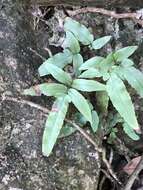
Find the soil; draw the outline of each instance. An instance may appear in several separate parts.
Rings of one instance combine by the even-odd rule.
[[[96,190],[103,176],[100,168],[104,169],[99,156],[92,146],[85,139],[81,134],[77,132],[70,136],[59,140],[56,145],[51,156],[47,158],[42,155],[41,148],[41,141],[46,118],[43,113],[29,106],[9,101],[1,101],[0,106],[0,189],[5,190]],[[64,34],[59,23],[59,19],[62,20],[65,16],[61,7],[54,8],[52,7],[40,7],[27,5],[23,5],[17,1],[9,0],[3,0],[0,6],[0,94],[16,97],[20,96],[23,89],[31,86],[45,80],[39,78],[37,70],[40,65],[43,61],[37,54],[31,51],[30,48],[35,50],[44,57],[48,59],[48,53],[44,48],[50,48],[53,54],[61,50],[60,46],[63,39]],[[130,45],[138,45],[139,47],[134,57],[135,62],[137,67],[143,71],[143,29],[131,20],[117,20],[97,14],[89,14],[78,15],[74,18],[92,29],[93,33],[97,38],[106,35],[112,35],[113,39],[109,45],[102,49],[99,53],[103,55],[113,49]],[[112,146],[108,145],[107,150],[113,148],[115,157],[113,161],[115,170],[120,173],[119,171],[126,162],[124,155],[126,153],[130,158],[141,153],[143,145],[142,139],[136,143],[131,141],[125,136],[122,135],[117,138],[121,139],[122,146],[117,147],[116,143]],[[142,117],[143,107],[142,101],[138,96],[134,96],[134,101],[141,129],[143,125],[143,121]],[[31,98],[27,97],[22,97],[44,106],[50,108],[54,99],[43,97]],[[107,179],[105,185],[110,185],[108,189],[114,188]],[[140,182],[133,188],[138,190],[142,183]],[[91,54],[87,54],[83,57],[87,58]],[[47,11],[44,17],[43,11]],[[34,15],[39,16],[36,20]],[[126,178],[122,179],[124,183]],[[128,153],[130,148],[131,154]],[[89,129],[86,130],[90,133]]]

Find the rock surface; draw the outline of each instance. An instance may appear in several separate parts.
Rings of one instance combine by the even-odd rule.
[[[97,154],[85,139],[78,133],[64,139],[60,139],[55,147],[52,155],[48,158],[42,156],[41,149],[41,142],[45,119],[46,119],[42,112],[25,105],[8,101],[4,101],[0,103],[0,189],[5,190],[96,190],[99,177],[100,167],[100,162]],[[47,57],[46,53],[42,49],[49,44],[53,46],[61,42],[62,35],[59,29],[57,19],[61,13],[58,9],[49,16],[45,24],[41,20],[35,28],[34,22],[27,8],[23,6],[18,1],[8,0],[3,0],[0,6],[0,90],[0,94],[15,96],[19,96],[23,88],[26,88],[40,81],[37,74],[37,68],[43,61],[28,49],[29,47],[42,52]],[[109,51],[120,47],[134,44],[139,45],[139,49],[133,58],[142,71],[143,65],[143,30],[131,20],[116,20],[96,14],[77,15],[76,19],[93,29],[93,33],[97,38],[106,35],[113,35],[112,43],[108,45],[99,52],[104,55]],[[141,127],[143,123],[142,116],[143,106],[139,98],[135,97],[135,104]],[[29,99],[47,107],[51,107],[51,100],[43,97]],[[53,53],[58,51],[58,47],[54,47]],[[86,59],[90,55],[83,52]]]
[[[109,0],[77,0],[79,1],[73,0],[32,0],[30,1],[34,4],[37,3],[41,5],[49,6],[64,5],[81,6],[94,6],[96,7],[97,6],[106,8],[105,7],[111,8],[114,7],[141,7],[142,5],[142,0],[130,1],[132,0],[111,0],[113,1]]]
[[[42,156],[41,149],[41,140],[44,127],[45,117],[41,112],[28,106],[8,101],[4,101],[0,103],[0,189],[3,190],[81,190],[96,190],[97,183],[99,178],[100,164],[98,157],[93,149],[83,137],[78,133],[68,138],[59,141],[57,146],[56,146],[52,155],[48,158]],[[37,71],[38,66],[42,63],[42,60],[32,53],[29,49],[29,47],[35,49],[40,46],[37,42],[36,35],[31,24],[32,20],[26,8],[16,1],[10,0],[4,0],[0,6],[0,85],[0,94],[3,94],[11,96],[19,96],[22,89],[30,86],[38,82]],[[33,100],[49,107],[51,100],[46,99],[42,102],[38,97],[31,100]]]

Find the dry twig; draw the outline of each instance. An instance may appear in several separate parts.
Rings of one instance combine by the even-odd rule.
[[[87,8],[83,8],[72,11],[68,11],[68,13],[70,16],[74,16],[79,14],[88,13],[98,13],[108,16],[118,19],[129,18],[133,20],[143,26],[143,11],[142,9],[136,12],[132,13],[119,13],[121,14],[114,12],[116,11],[112,11],[101,8],[89,7],[85,7]]]
[[[29,50],[37,56],[39,57],[44,61],[47,59],[41,55],[35,50],[30,47],[28,47]]]
[[[110,174],[113,178],[115,180],[121,185],[122,184],[119,180],[116,175],[113,171],[111,167],[111,165],[106,158],[106,151],[104,148],[102,151],[102,159],[106,166]]]

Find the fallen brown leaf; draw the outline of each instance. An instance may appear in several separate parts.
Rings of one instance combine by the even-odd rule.
[[[134,171],[141,159],[141,156],[139,156],[134,158],[126,165],[125,166],[123,169],[123,171],[127,173],[129,175],[131,175]]]

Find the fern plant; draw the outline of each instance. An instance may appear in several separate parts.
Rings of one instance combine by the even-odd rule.
[[[134,130],[138,130],[139,128],[133,104],[124,84],[123,81],[127,80],[132,87],[136,89],[139,94],[143,96],[143,74],[133,66],[133,61],[129,57],[138,48],[135,46],[130,46],[111,53],[107,57],[95,56],[84,62],[81,54],[80,53],[80,44],[90,47],[89,49],[97,50],[103,47],[111,38],[111,36],[105,36],[96,40],[94,37],[85,26],[70,18],[66,18],[64,24],[65,36],[65,40],[63,44],[63,52],[55,55],[46,60],[38,69],[40,76],[52,75],[52,77],[58,82],[46,83],[40,84],[24,90],[24,94],[27,95],[35,96],[43,94],[47,96],[54,96],[56,99],[48,116],[43,134],[42,151],[45,156],[49,156],[59,136],[62,136],[62,130],[68,135],[76,130],[65,124],[64,126],[64,120],[68,111],[69,107],[71,103],[76,107],[78,112],[73,115],[78,116],[78,121],[82,126],[87,122],[89,122],[93,132],[96,132],[99,124],[99,118],[95,108],[94,108],[89,99],[87,99],[84,92],[93,92],[99,94],[100,99],[103,99],[103,104],[106,104],[106,108],[107,110],[109,99],[109,97],[113,105],[119,113],[122,119],[123,127],[126,133],[135,140],[139,138]],[[72,67],[72,72],[66,72],[66,68],[69,63]]]

